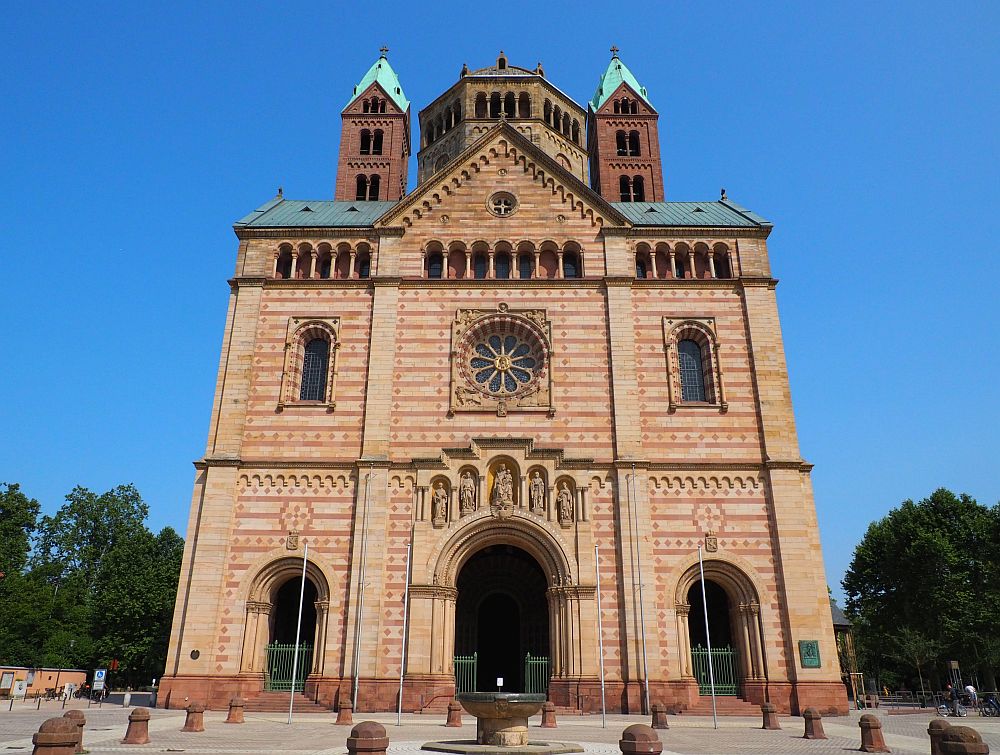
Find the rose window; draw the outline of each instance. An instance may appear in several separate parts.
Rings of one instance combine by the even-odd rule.
[[[529,344],[513,335],[502,336],[494,334],[475,344],[470,361],[474,380],[480,388],[495,394],[513,394],[530,384],[535,375],[539,362],[532,354],[533,349]]]

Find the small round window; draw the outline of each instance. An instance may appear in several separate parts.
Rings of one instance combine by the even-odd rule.
[[[487,207],[492,214],[499,217],[507,217],[513,214],[517,208],[517,201],[513,194],[506,192],[498,192],[491,195],[487,203]]]

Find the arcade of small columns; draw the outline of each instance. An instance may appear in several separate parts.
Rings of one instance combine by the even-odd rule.
[[[560,249],[553,243],[543,243],[539,248],[528,242],[521,242],[515,251],[509,242],[503,241],[491,246],[483,242],[477,242],[468,248],[460,242],[451,244],[447,250],[437,242],[432,242],[421,253],[421,267],[426,277],[430,277],[428,261],[434,255],[440,255],[442,263],[442,278],[472,278],[474,259],[481,256],[486,260],[486,279],[496,279],[496,257],[504,254],[511,263],[507,277],[513,279],[520,278],[518,263],[526,255],[531,261],[531,278],[545,278],[584,277],[584,258],[579,246],[574,242],[568,242]],[[566,256],[576,260],[576,275],[566,276],[564,262]]]
[[[636,247],[635,255],[637,261],[643,260],[647,266],[646,278],[666,278],[668,273],[670,278],[707,278],[711,279],[739,277],[737,257],[727,245],[720,242],[710,246],[703,242],[679,242],[672,245],[659,243],[653,248],[641,241]],[[684,275],[677,274],[685,259],[688,266]]]

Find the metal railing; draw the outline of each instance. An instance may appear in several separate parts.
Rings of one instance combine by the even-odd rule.
[[[711,652],[712,668],[714,673],[715,691],[716,696],[737,696],[738,679],[736,657],[735,650],[727,647],[707,649],[699,645],[691,650],[694,675],[699,685],[699,694],[704,695],[711,694],[711,689],[709,669],[709,652]]]
[[[549,680],[549,657],[533,656],[528,652],[525,659],[525,671],[524,675],[525,683],[525,692],[530,693],[547,693]]]
[[[477,670],[478,658],[476,651],[471,656],[454,656],[454,667],[457,693],[466,692],[473,692],[477,691]]]
[[[275,643],[267,646],[267,671],[265,675],[265,691],[272,691],[285,692],[292,691],[292,672],[295,659],[295,645]],[[311,645],[299,645],[298,650],[298,660],[294,691],[303,692],[305,679],[311,670],[312,650]]]

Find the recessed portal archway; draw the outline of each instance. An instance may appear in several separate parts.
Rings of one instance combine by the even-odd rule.
[[[479,691],[495,690],[498,676],[504,679],[503,691],[526,691],[525,661],[528,654],[536,658],[550,658],[549,613],[546,592],[548,585],[544,572],[532,556],[513,545],[490,545],[477,552],[463,564],[457,580],[458,594],[456,604],[455,655],[461,657],[477,656],[475,683]],[[543,680],[547,684],[548,672],[546,667]]]
[[[287,579],[276,591],[271,612],[270,643],[295,644],[302,577]],[[312,645],[316,627],[316,612],[317,588],[311,580],[306,578],[303,596],[301,630],[299,638],[300,643]]]

